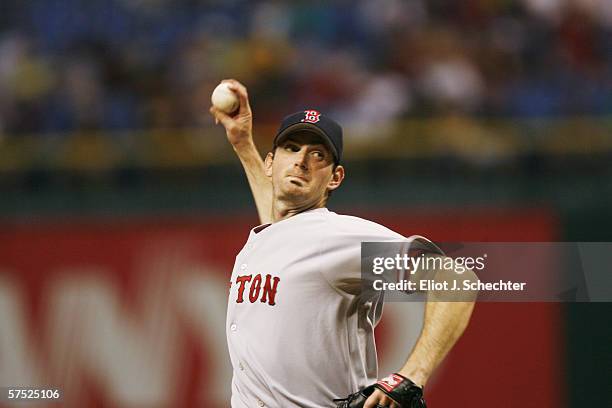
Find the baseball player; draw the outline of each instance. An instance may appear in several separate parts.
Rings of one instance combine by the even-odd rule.
[[[237,256],[231,278],[226,327],[228,346],[233,369],[231,406],[235,408],[258,407],[290,408],[353,407],[425,407],[421,390],[433,372],[466,328],[473,308],[473,301],[457,302],[427,302],[422,331],[407,360],[398,372],[378,381],[374,328],[382,313],[382,295],[366,296],[361,291],[360,242],[417,241],[434,256],[442,256],[436,246],[422,237],[414,236],[407,238],[380,225],[360,218],[335,214],[325,207],[330,194],[340,186],[344,178],[342,129],[336,122],[313,109],[290,114],[282,122],[271,150],[262,161],[252,139],[252,115],[246,88],[236,80],[226,80],[241,102],[238,111],[230,116],[212,107],[211,113],[225,128],[228,139],[243,164],[256,204],[262,224],[250,231],[246,244]]]

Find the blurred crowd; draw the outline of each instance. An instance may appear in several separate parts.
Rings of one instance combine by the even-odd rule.
[[[344,123],[373,125],[395,119],[451,114],[481,117],[550,117],[612,114],[612,0],[429,0],[281,1],[225,0],[2,0],[0,7],[0,132],[6,135],[59,133],[86,130],[170,129],[180,127],[196,127],[209,122],[210,92],[222,78],[234,77],[248,85],[256,120],[269,123],[292,111],[308,107],[323,110]]]

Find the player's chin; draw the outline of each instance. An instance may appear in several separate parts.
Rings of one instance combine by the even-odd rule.
[[[309,196],[309,192],[308,188],[304,184],[306,183],[298,182],[294,182],[294,180],[291,180],[284,183],[282,190],[283,196],[290,198],[300,198],[304,197]]]

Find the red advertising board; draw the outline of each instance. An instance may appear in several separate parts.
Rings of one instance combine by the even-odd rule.
[[[232,262],[256,220],[247,216],[227,216],[184,219],[102,219],[47,221],[25,223],[5,222],[0,224],[0,386],[40,386],[61,388],[63,395],[62,406],[121,407],[228,407],[231,373],[225,342],[225,308]],[[430,407],[550,406],[562,407],[562,348],[559,305],[538,303],[518,304],[478,303],[468,330],[425,389]],[[418,234],[440,241],[547,241],[556,238],[556,222],[548,212],[537,210],[478,210],[458,212],[406,210],[365,215],[405,235]],[[418,320],[423,308],[413,304],[395,304],[387,310],[377,332],[382,371],[400,368],[419,332],[417,323],[407,328],[406,319]]]

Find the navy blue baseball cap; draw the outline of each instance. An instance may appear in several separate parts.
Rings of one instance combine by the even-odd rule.
[[[322,137],[330,149],[334,157],[336,164],[339,164],[342,158],[343,146],[343,136],[342,127],[335,121],[315,110],[307,110],[294,113],[285,117],[282,121],[280,127],[274,140],[274,148],[285,138],[289,135],[299,131],[310,131]]]

